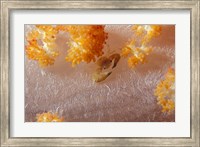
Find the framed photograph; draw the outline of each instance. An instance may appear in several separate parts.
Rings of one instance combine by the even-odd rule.
[[[200,18],[199,1],[66,1],[17,1],[1,1],[1,134],[1,146],[192,146],[196,147],[200,145],[199,140],[199,128],[200,124],[199,113],[199,64],[200,60],[199,55],[199,25]]]

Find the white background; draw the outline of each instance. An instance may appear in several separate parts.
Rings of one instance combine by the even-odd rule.
[[[98,10],[86,11],[53,11],[23,10],[13,10],[10,18],[11,20],[11,29],[10,27],[11,35],[10,49],[11,69],[11,89],[10,93],[11,103],[10,112],[11,132],[11,137],[190,137],[190,12],[185,10],[175,11],[160,11],[150,10],[146,11],[142,10],[116,10],[102,11]],[[176,26],[176,43],[175,53],[176,57],[175,61],[176,73],[176,117],[175,122],[145,122],[147,123],[135,122],[97,123],[86,122],[80,123],[62,122],[64,123],[25,123],[24,120],[24,24],[175,24]]]

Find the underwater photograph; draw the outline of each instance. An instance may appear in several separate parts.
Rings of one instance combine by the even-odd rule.
[[[24,42],[25,66],[24,70],[25,80],[25,102],[24,106],[25,112],[25,122],[175,122],[175,29],[175,25],[151,24],[98,24],[92,25],[70,24],[35,24],[26,24],[24,27],[25,31]]]

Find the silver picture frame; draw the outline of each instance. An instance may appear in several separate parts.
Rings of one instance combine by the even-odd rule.
[[[11,0],[1,0],[1,146],[70,146],[191,146],[196,147],[200,146],[199,140],[200,121],[199,101],[200,95],[200,78],[199,74],[200,64],[200,36],[199,38],[200,30],[199,31],[200,23],[200,9],[199,0],[163,1],[160,0],[156,1],[152,0],[144,1],[132,1],[128,0],[122,1],[108,1],[104,0],[98,1],[82,1],[72,0],[68,1],[60,0],[33,1]],[[191,100],[191,119],[190,117],[191,123],[191,133],[190,137],[174,137],[166,138],[156,137],[140,138],[142,137],[116,138],[112,137],[106,138],[61,138],[57,137],[53,138],[17,137],[10,137],[10,97],[11,93],[10,88],[10,63],[10,33],[10,14],[13,9],[24,10],[29,10],[33,9],[44,10],[51,10],[74,9],[100,9],[104,10],[113,9],[119,9],[158,10],[189,10],[191,18],[191,25],[190,48],[191,56],[190,60],[191,66],[190,72],[191,78],[190,82]]]

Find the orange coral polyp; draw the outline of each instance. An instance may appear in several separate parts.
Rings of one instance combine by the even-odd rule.
[[[142,42],[144,44],[146,44],[152,40],[152,38],[156,37],[160,35],[162,30],[162,27],[158,25],[149,25],[150,29],[146,30],[146,34],[143,39]]]
[[[74,66],[80,63],[80,62],[84,62],[89,63],[96,60],[96,57],[102,56],[103,54],[103,48],[108,35],[109,34],[105,33],[104,28],[106,26],[100,25],[70,25],[69,27],[68,25],[68,30],[71,37],[71,41],[69,43],[69,47],[68,53],[65,60],[72,63],[72,66]]]
[[[133,56],[131,57],[129,57],[128,62],[129,67],[133,68],[139,63],[139,59],[137,57]]]
[[[131,48],[126,46],[123,48],[122,49],[121,56],[123,57],[127,57],[131,52]]]
[[[58,31],[68,32],[68,25],[58,25],[54,28]]]
[[[132,57],[129,57],[128,62],[129,67],[134,68],[137,64],[141,63],[145,63],[146,61],[146,56],[152,51],[152,47],[150,47],[146,44],[154,37],[156,37],[160,35],[162,29],[161,26],[157,25],[133,25],[132,29],[136,34],[136,36],[140,38],[140,41],[138,41],[138,47],[135,46],[135,39],[134,39],[127,43],[125,47],[122,48],[121,56],[123,57],[127,57],[130,55],[132,55]]]
[[[152,50],[152,48],[143,46],[139,47],[135,47],[135,46],[132,41],[129,45],[125,46],[122,50],[121,56],[126,57],[130,54],[132,55],[132,56],[128,58],[128,66],[131,68],[135,68],[136,65],[140,63],[144,64],[146,61],[146,56],[149,55],[149,54]]]
[[[141,25],[133,25],[132,30],[136,32],[136,35],[141,36],[143,33],[144,35],[145,30],[143,26]]]
[[[162,28],[160,25],[134,25],[132,28],[132,30],[137,34],[135,35],[142,36],[143,36],[142,43],[144,45],[148,43],[152,40],[152,38],[159,36],[161,34]]]

